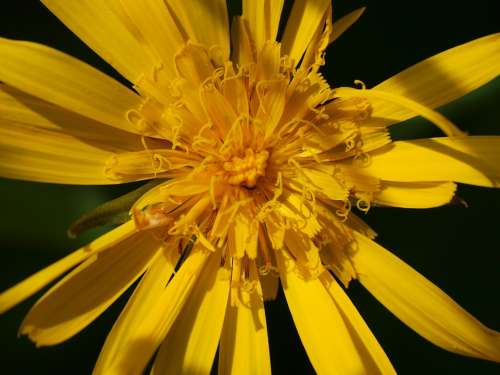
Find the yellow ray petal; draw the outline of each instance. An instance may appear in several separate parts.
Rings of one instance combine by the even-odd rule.
[[[328,10],[331,3],[329,0],[299,0],[295,1],[282,38],[283,54],[287,54],[293,60],[295,65],[297,65],[305,51],[317,29],[321,27],[325,14]]]
[[[348,29],[359,19],[366,9],[366,7],[362,7],[353,11],[342,17],[338,20],[334,22],[332,34],[330,36],[329,43],[333,42],[337,39]]]
[[[134,25],[144,38],[150,48],[155,51],[161,61],[157,68],[165,68],[167,73],[168,78],[175,78],[175,69],[173,61],[173,57],[186,41],[184,36],[178,27],[168,8],[166,6],[163,0],[143,0],[139,2],[135,0],[120,0],[124,10]]]
[[[117,243],[125,239],[135,232],[135,226],[131,220],[121,226],[105,234],[95,241],[75,251],[67,256],[45,268],[0,294],[0,314],[3,313],[31,296],[69,270],[96,253],[112,248]]]
[[[417,182],[450,181],[489,187],[500,187],[500,172],[498,168],[500,161],[500,136],[472,136],[461,138],[449,138],[445,137],[407,141],[398,141],[369,155],[371,163],[363,169],[364,173],[370,174],[384,180],[400,182]]]
[[[174,0],[165,0],[172,12],[177,18],[181,26],[187,35],[191,40],[202,44],[208,49],[217,46],[216,50],[212,50],[214,59],[219,63],[221,63],[229,58],[230,47],[229,46],[229,27],[227,9],[225,0],[192,0],[187,2]]]
[[[279,289],[279,277],[272,273],[268,273],[268,274],[260,276],[260,281],[262,289],[264,301],[274,300],[277,298]]]
[[[301,61],[301,69],[308,70],[310,71],[309,75],[312,80],[323,86],[327,84],[322,75],[317,73],[320,67],[326,63],[325,58],[325,51],[329,44],[329,41],[333,26],[332,19],[332,8],[330,6],[325,13],[322,22],[313,35]]]
[[[102,124],[68,111],[4,85],[0,85],[0,174],[4,177],[56,183],[75,184],[105,184],[116,183],[107,178],[104,173],[105,161],[114,154],[113,152],[138,150],[143,148],[139,137]]]
[[[251,262],[250,271],[250,280],[256,283],[254,290],[248,291],[241,285],[239,296],[240,302],[235,305],[228,303],[220,344],[219,352],[218,375],[242,374],[271,374],[271,368],[267,332],[267,328],[262,295],[255,264]]]
[[[319,278],[331,296],[346,323],[347,326],[353,336],[357,336],[359,340],[366,350],[363,354],[367,356],[366,361],[373,361],[376,366],[378,371],[382,374],[396,374],[396,372],[387,356],[368,326],[347,295],[333,278],[330,273],[324,272]]]
[[[0,119],[3,124],[8,123],[19,123],[42,129],[57,131],[82,140],[94,146],[111,152],[143,150],[144,147],[139,136],[106,125],[86,117],[81,116],[46,101],[30,95],[7,85],[0,84]],[[152,139],[148,139],[148,145],[156,141]]]
[[[430,108],[436,108],[452,101],[474,90],[500,75],[500,33],[495,33],[450,49],[425,60],[409,68],[374,87],[378,90],[407,97]],[[379,121],[378,118],[383,118],[383,123],[387,125],[405,120],[415,115],[412,111],[389,102],[383,102],[376,99],[372,102],[374,121]]]
[[[256,60],[255,53],[250,35],[247,22],[243,17],[233,17],[231,28],[232,54],[231,59],[239,65],[244,66]]]
[[[266,41],[275,41],[277,34],[284,0],[243,0],[242,5],[244,19],[248,22],[248,28],[257,52],[261,49]]]
[[[91,146],[77,139],[59,132],[47,130],[41,130],[22,124],[10,124],[6,126],[0,122],[0,176],[24,180],[68,184],[118,184],[120,180],[113,181],[105,176],[105,162],[113,154]]]
[[[309,181],[302,182],[313,190],[315,190],[333,200],[337,200],[342,201],[346,200],[348,195],[348,191],[344,185],[337,179],[325,169],[318,168],[316,169],[309,168],[305,168],[301,171],[305,174],[304,175]]]
[[[107,374],[113,371],[112,368],[121,357],[129,355],[133,352],[135,343],[129,339],[147,316],[149,312],[155,305],[159,297],[163,292],[173,272],[178,256],[166,245],[158,254],[145,274],[114,325],[106,340],[93,372],[94,375],[101,374]],[[120,368],[113,368],[118,373]]]
[[[190,297],[159,350],[151,374],[155,375],[172,374],[209,374],[217,349],[224,319],[229,292],[230,269],[220,266],[221,262],[220,256],[213,256],[210,260],[199,279]]]
[[[111,160],[109,160],[107,167],[107,175],[111,178],[121,180],[135,180],[182,176],[186,175],[194,167],[198,166],[201,161],[196,156],[192,156],[184,152],[164,148],[160,149],[151,149],[133,152],[128,152],[115,154]]]
[[[185,303],[200,273],[203,269],[209,254],[196,248],[196,244],[191,253],[165,288],[165,279],[167,283],[172,270],[172,262],[167,259],[167,263],[161,260],[159,265],[155,265],[150,277],[141,282],[141,287],[131,298],[107,339],[93,374],[141,374],[150,359],[167,334],[169,330]]]
[[[377,104],[377,100],[398,107],[400,107],[411,112],[415,115],[419,115],[431,122],[443,131],[447,136],[462,136],[466,135],[444,116],[431,108],[426,106],[407,97],[392,93],[375,89],[365,89],[359,90],[347,87],[335,88],[335,93],[340,97],[363,97],[369,99],[372,107],[376,108]],[[379,125],[378,114],[371,114],[375,118],[368,120],[366,125]],[[383,125],[389,125],[385,123],[385,118],[382,117]]]
[[[277,256],[280,276],[288,305],[303,345],[310,360],[317,374],[379,374],[383,373],[363,346],[358,335],[354,330],[328,292],[319,279],[315,278],[304,280],[295,269],[293,261],[282,252],[278,252]],[[376,347],[371,346],[370,350],[374,351]],[[381,368],[391,368],[387,365]]]
[[[352,260],[357,271],[359,280],[374,296],[402,321],[426,339],[447,350],[464,355],[496,361],[500,361],[500,334],[484,326],[449,297],[429,281],[398,258],[377,244],[356,232],[357,249],[352,256]]]
[[[138,132],[127,119],[126,115],[129,110],[139,107],[141,103],[141,98],[117,82],[90,66],[68,55],[48,47],[36,43],[12,41],[0,37],[0,80],[11,86],[42,99],[102,123],[130,132]]]
[[[96,254],[89,258],[46,293],[32,308],[23,322],[20,332],[26,335],[39,346],[52,345],[65,341],[83,329],[101,314],[108,307],[142,274],[153,256],[159,248],[159,241],[153,237],[151,233],[142,233],[131,237],[116,245],[108,251]]]
[[[90,0],[82,1],[42,0],[43,4],[73,32],[120,73],[131,82],[135,83],[140,76],[153,68],[153,61],[145,45],[141,43],[127,25],[127,21],[122,12],[117,11],[118,2],[112,1]]]
[[[454,196],[456,188],[455,184],[451,182],[437,183],[407,183],[382,181],[380,192],[375,193],[373,199],[374,203],[386,206],[409,208],[428,208],[437,207],[449,203]]]

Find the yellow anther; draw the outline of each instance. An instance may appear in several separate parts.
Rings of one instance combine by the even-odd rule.
[[[249,188],[255,187],[259,177],[265,175],[269,153],[268,151],[264,150],[255,153],[253,149],[247,148],[243,156],[233,156],[230,161],[226,161],[223,165],[224,170],[227,172],[227,181],[233,185],[242,185]]]

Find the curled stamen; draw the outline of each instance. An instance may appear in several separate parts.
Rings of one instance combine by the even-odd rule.
[[[354,163],[359,166],[362,167],[367,166],[369,165],[371,161],[371,157],[369,154],[362,151],[361,151],[355,155],[353,159]]]
[[[359,89],[364,90],[366,89],[366,86],[364,82],[360,80],[354,80],[354,83]]]
[[[351,210],[351,203],[349,200],[345,200],[342,208],[337,209],[335,212],[338,217],[340,217],[341,221],[341,222],[345,222],[347,219]]]
[[[369,200],[365,198],[359,198],[356,203],[356,207],[361,211],[365,212],[366,213],[368,212],[371,206],[370,200]]]

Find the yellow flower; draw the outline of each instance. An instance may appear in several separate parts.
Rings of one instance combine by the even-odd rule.
[[[25,319],[20,331],[40,346],[58,344],[81,331],[113,303],[136,279],[141,279],[108,337],[95,367],[94,374],[140,374],[157,350],[152,374],[209,373],[219,345],[219,374],[266,374],[271,368],[263,300],[275,298],[281,282],[293,319],[312,365],[319,374],[395,374],[387,356],[339,284],[346,286],[355,278],[400,319],[431,342],[455,353],[496,361],[500,360],[500,334],[485,327],[434,285],[374,241],[375,233],[351,209],[366,211],[373,205],[426,209],[446,204],[454,197],[456,182],[491,187],[500,187],[500,136],[466,136],[435,109],[497,77],[500,71],[500,34],[489,35],[429,58],[369,90],[360,82],[358,88],[331,88],[319,72],[325,48],[357,19],[363,10],[352,12],[332,25],[330,0],[296,0],[281,38],[277,41],[283,1],[243,1],[243,14],[229,25],[225,0],[172,1],[168,0],[77,1],[47,0],[42,1],[66,25],[134,85],[132,91],[76,59],[42,45],[0,39],[0,172],[3,177],[68,184],[114,184],[159,178],[162,182],[139,198],[131,208],[129,221],[1,294],[0,313],[7,310],[70,271],[36,303]],[[420,114],[440,128],[448,137],[391,142],[387,127]],[[437,80],[436,71],[451,78],[446,81]],[[447,81],[460,83],[449,88]]]

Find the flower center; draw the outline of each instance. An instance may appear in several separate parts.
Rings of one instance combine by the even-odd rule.
[[[250,188],[255,188],[257,181],[260,176],[264,176],[267,165],[267,161],[269,156],[269,152],[265,150],[257,152],[250,148],[246,148],[243,156],[234,156],[223,164],[223,168],[227,173],[227,183],[234,185],[241,185]]]

